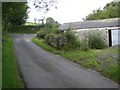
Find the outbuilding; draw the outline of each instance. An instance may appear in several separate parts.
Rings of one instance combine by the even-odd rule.
[[[119,45],[120,43],[120,39],[119,41],[120,35],[119,37],[120,31],[120,18],[111,18],[109,19],[92,20],[89,20],[78,22],[65,23],[60,26],[59,28],[62,32],[63,31],[70,29],[73,29],[80,38],[81,40],[81,38],[85,38],[88,31],[93,31],[94,33],[99,30],[102,35],[102,36],[109,47],[110,46]]]

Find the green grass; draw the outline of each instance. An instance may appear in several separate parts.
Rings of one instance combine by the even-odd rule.
[[[0,90],[2,87],[2,44],[0,42]],[[0,40],[1,40],[1,39],[0,38]]]
[[[2,87],[2,64],[0,60],[0,90]]]
[[[90,49],[87,51],[75,50],[71,50],[67,51],[59,50],[48,45],[48,43],[47,45],[45,41],[41,39],[34,38],[31,40],[39,46],[48,51],[52,52],[52,53],[61,55],[63,57],[67,58],[67,59],[79,64],[83,66],[84,67],[89,68],[95,70],[99,72],[105,76],[106,76],[113,80],[117,82],[119,82],[120,78],[120,74],[119,76],[120,73],[118,67],[119,69],[118,64],[118,62],[114,63],[112,63],[110,62],[115,60],[112,60],[112,57],[106,56],[101,62],[98,58],[98,56],[108,54],[118,54],[118,50],[117,49],[109,48],[98,50]]]
[[[19,74],[18,69],[16,65],[16,62],[13,50],[13,39],[7,35],[5,33],[3,36],[4,43],[3,41],[2,46],[2,88],[23,88],[23,84]]]
[[[58,49],[53,48],[50,46],[46,44],[45,45],[45,41],[41,39],[42,40],[39,40],[36,38],[31,39],[38,45],[45,49],[46,50],[54,53],[55,54],[60,54],[60,51],[56,50]]]
[[[110,66],[110,68],[109,66],[107,70],[104,70],[104,75],[107,76],[112,79],[116,81],[118,80],[118,83],[120,83],[120,70],[119,72],[120,68],[120,67],[117,67],[119,66],[114,64]]]
[[[33,26],[42,25],[40,24],[31,22],[27,22],[23,25],[28,26]]]

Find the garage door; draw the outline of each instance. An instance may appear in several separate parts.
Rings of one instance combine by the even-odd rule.
[[[112,46],[119,45],[120,45],[120,30],[112,30]]]

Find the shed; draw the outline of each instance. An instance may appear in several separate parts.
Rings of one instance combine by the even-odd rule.
[[[89,20],[78,22],[65,23],[60,26],[59,29],[62,31],[64,31],[68,29],[72,29],[76,31],[77,31],[78,35],[81,37],[83,37],[86,31],[87,32],[89,30],[101,30],[101,33],[107,42],[109,46],[117,45],[120,44],[120,40],[118,40],[120,36],[118,35],[120,32],[120,18],[112,18],[108,19],[104,19],[94,20]]]

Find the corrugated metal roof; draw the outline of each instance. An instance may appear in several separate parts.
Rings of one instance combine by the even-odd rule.
[[[120,18],[110,18],[112,19],[107,19],[93,20],[89,20],[78,22],[65,23],[60,26],[59,29],[61,30],[65,30],[70,28],[73,29],[79,29],[92,28],[96,28],[105,27],[109,27],[120,26]]]

